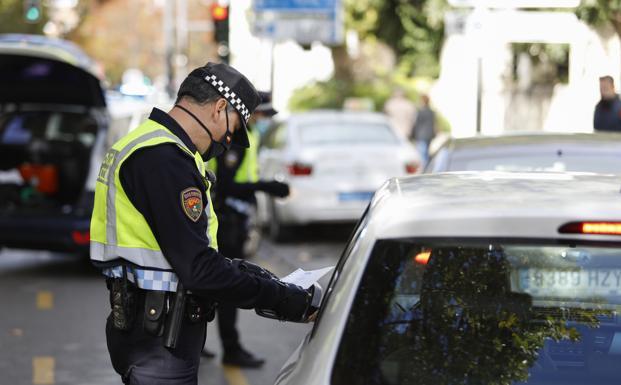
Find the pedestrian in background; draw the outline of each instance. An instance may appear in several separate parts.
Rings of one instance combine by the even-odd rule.
[[[261,125],[267,123],[278,112],[271,106],[271,93],[259,92],[261,100],[249,122],[249,148],[233,147],[223,155],[211,160],[207,166],[216,174],[215,199],[216,213],[219,221],[218,244],[222,253],[230,258],[245,259],[244,246],[248,238],[251,217],[256,209],[255,193],[261,191],[276,197],[286,197],[289,193],[289,185],[280,182],[259,180],[258,164],[259,132]],[[265,361],[248,351],[242,346],[237,328],[237,307],[222,302],[217,307],[218,328],[223,350],[222,364],[253,368],[262,366]],[[203,355],[211,358],[215,355],[204,348]]]
[[[113,367],[125,384],[197,385],[200,353],[204,345],[207,322],[212,319],[214,303],[245,308],[272,309],[280,320],[308,321],[313,291],[280,281],[255,265],[253,269],[247,262],[225,258],[217,249],[218,224],[210,196],[213,177],[206,172],[204,161],[219,156],[233,145],[248,147],[247,125],[251,115],[260,101],[260,96],[248,79],[228,65],[209,63],[192,71],[181,84],[174,107],[168,113],[155,108],[145,122],[115,143],[104,158],[96,184],[94,209],[91,222],[91,261],[103,271],[110,294],[111,311],[106,324],[107,344]]]
[[[421,157],[421,160],[424,166],[428,162],[429,154],[429,147],[430,143],[436,135],[436,118],[435,113],[430,106],[430,100],[428,95],[421,95],[422,105],[418,112],[415,120],[410,138],[414,143]]]
[[[610,76],[604,76],[599,79],[601,99],[596,105],[594,115],[594,129],[597,131],[621,132],[621,101],[618,94],[615,92],[614,79]]]
[[[410,138],[413,123],[414,123],[417,113],[416,107],[414,103],[406,97],[404,90],[400,88],[396,88],[391,96],[384,105],[384,112],[389,118],[394,127],[406,138]]]

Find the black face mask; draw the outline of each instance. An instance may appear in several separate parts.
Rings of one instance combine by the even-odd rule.
[[[174,106],[179,108],[191,116],[207,133],[211,139],[212,143],[207,150],[202,156],[204,161],[208,161],[211,159],[216,157],[229,150],[231,146],[233,134],[230,132],[229,125],[228,111],[225,106],[226,127],[226,131],[223,142],[215,140],[212,134],[205,124],[195,115],[187,109],[182,106],[178,104]]]

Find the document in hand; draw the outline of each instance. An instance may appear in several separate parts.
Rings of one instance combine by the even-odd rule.
[[[310,287],[322,277],[329,272],[335,267],[331,266],[315,270],[306,271],[299,268],[288,275],[282,278],[281,277],[281,281],[298,285],[307,290]]]

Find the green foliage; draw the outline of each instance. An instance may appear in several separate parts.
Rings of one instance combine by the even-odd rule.
[[[541,84],[554,84],[558,82],[567,83],[569,80],[569,54],[570,48],[568,44],[525,43],[514,43],[511,46],[516,63],[520,54],[527,54],[533,66],[533,82]],[[518,75],[514,71],[514,77]]]
[[[603,23],[609,22],[615,13],[621,12],[621,0],[582,0],[581,5],[575,10],[578,17],[587,22],[594,25],[599,25]]]
[[[576,10],[576,14],[579,18],[592,25],[596,26],[601,26],[609,23],[621,37],[621,0],[582,0],[581,5]]]
[[[0,0],[0,33],[17,33],[38,34],[42,34],[42,30],[47,20],[45,11],[45,7],[43,7],[43,14],[39,22],[31,24],[24,21],[23,13],[24,11],[22,0]]]
[[[292,111],[303,111],[315,109],[341,109],[344,103],[347,98],[366,98],[373,101],[374,109],[378,111],[382,110],[384,103],[390,96],[396,87],[402,88],[411,100],[418,101],[419,95],[414,86],[415,80],[401,78],[392,74],[392,77],[378,77],[375,81],[357,82],[348,82],[331,79],[327,81],[313,83],[296,90],[289,102],[289,109]]]
[[[416,103],[420,101],[419,83],[426,84],[430,82],[430,78],[409,78],[398,73],[379,78],[372,82],[348,82],[331,79],[331,80],[313,83],[296,90],[290,99],[288,108],[293,112],[299,112],[317,109],[342,109],[346,98],[365,98],[373,101],[374,111],[381,111],[386,101],[391,95],[395,88],[401,88],[405,92],[409,99]],[[450,133],[450,123],[436,111],[437,129],[440,132]]]
[[[437,77],[439,70],[438,60],[444,36],[443,16],[448,6],[446,0],[345,0],[346,28],[356,30],[362,39],[379,40],[390,46],[395,52],[403,70],[416,76],[426,76]]]

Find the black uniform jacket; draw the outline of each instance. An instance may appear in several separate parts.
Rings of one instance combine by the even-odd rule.
[[[205,194],[205,185],[193,159],[186,154],[175,144],[166,144],[137,150],[123,164],[120,171],[120,180],[129,199],[145,218],[156,238],[163,253],[186,289],[191,290],[194,294],[241,307],[273,308],[281,299],[279,284],[274,281],[261,279],[242,272],[232,265],[230,261],[209,245],[207,234],[207,218],[204,212],[194,221],[184,208],[182,192],[190,188],[196,188],[202,193],[203,208],[207,206],[207,198]],[[187,134],[175,120],[161,110],[153,109],[149,119],[163,125],[183,141],[193,153],[197,149]]]

